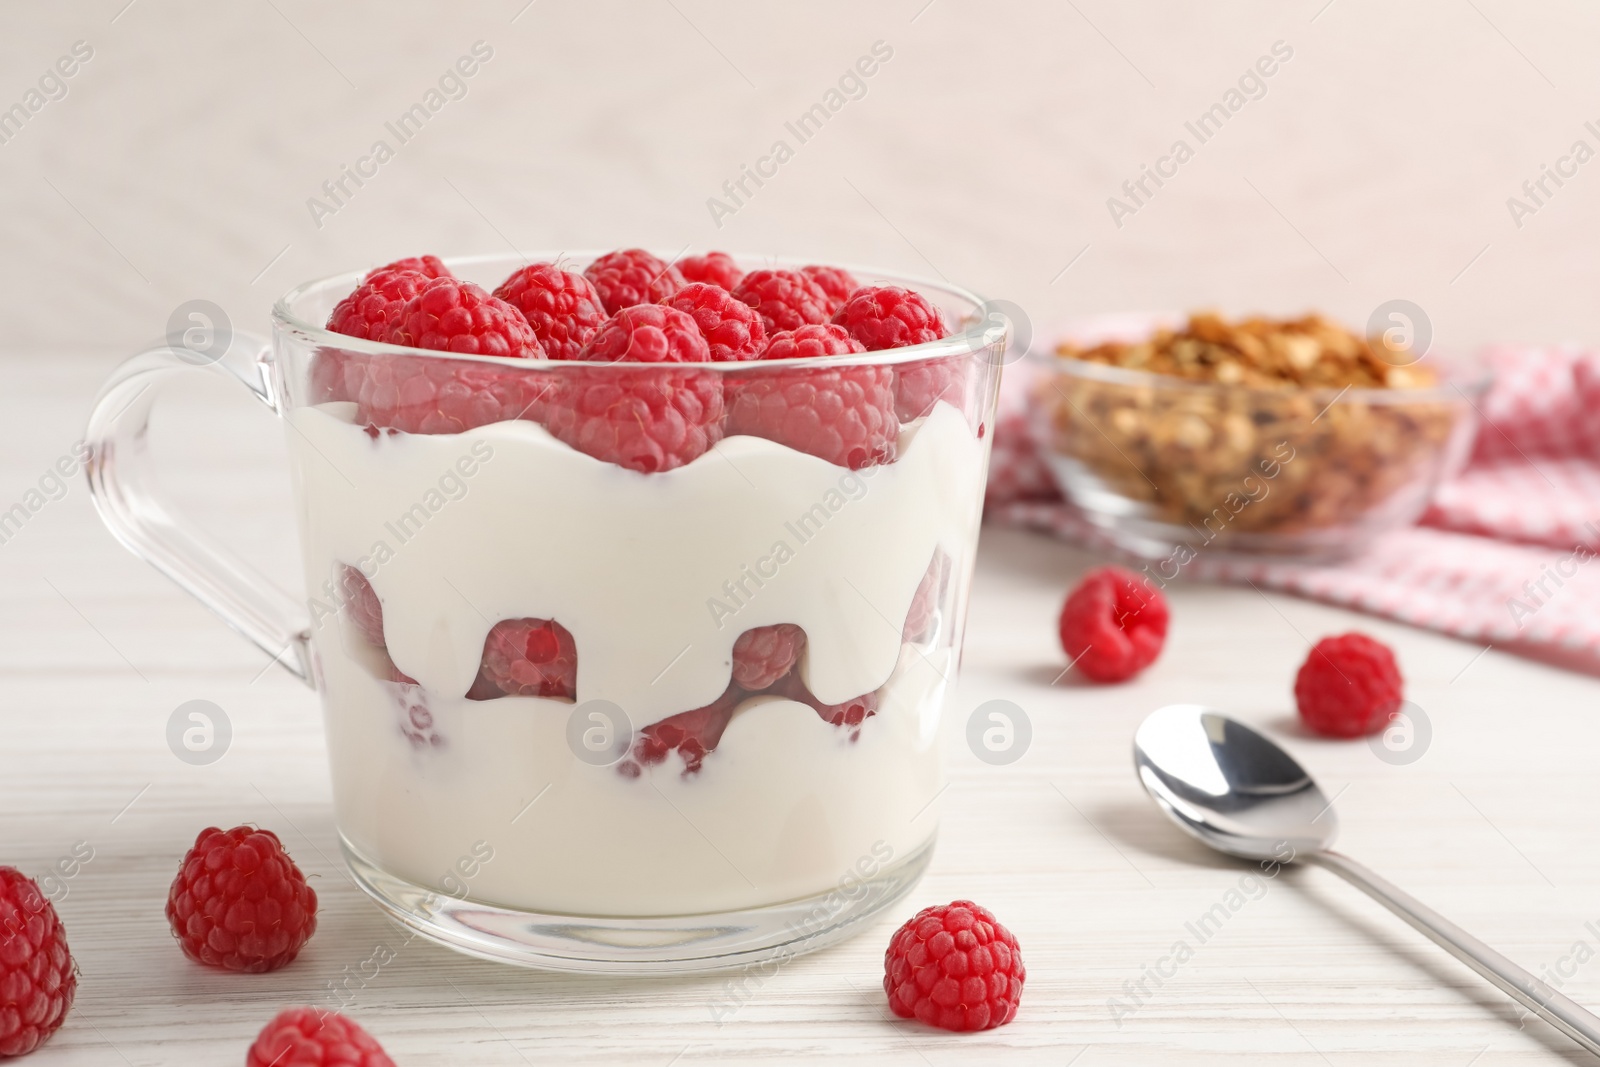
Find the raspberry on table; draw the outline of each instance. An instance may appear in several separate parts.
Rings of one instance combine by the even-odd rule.
[[[383,629],[383,616],[381,602],[370,582],[357,567],[342,564],[336,590],[341,595],[343,608],[356,629],[368,643],[380,648],[386,647]]]
[[[582,275],[563,270],[550,263],[535,263],[515,271],[491,294],[518,309],[531,326],[546,357],[557,360],[579,359],[583,347],[605,321],[607,314],[599,294],[589,280]]]
[[[414,257],[408,257],[386,264],[368,272],[363,281],[369,280],[381,272],[395,270],[407,270],[421,273],[429,279],[454,276],[436,255],[423,255]]]
[[[766,689],[788,674],[804,648],[806,636],[802,628],[794,624],[783,623],[747,630],[738,637],[732,651],[732,681],[747,692],[755,693]]]
[[[0,866],[0,1059],[27,1055],[46,1042],[61,1026],[73,1003],[77,986],[76,965],[68,947],[65,932],[54,907],[35,882],[14,867]]]
[[[725,385],[727,413],[726,434],[762,437],[850,469],[859,469],[893,461],[899,426],[893,412],[892,367],[854,366],[784,369],[777,366],[730,376]],[[765,362],[856,353],[862,350],[841,328],[820,323],[773,335],[761,360]]]
[[[830,321],[843,327],[870,352],[910,346],[937,340],[947,335],[945,325],[938,310],[920,293],[894,286],[870,286],[857,289],[833,315]]]
[[[884,988],[893,1014],[955,1032],[979,1031],[1003,1025],[1015,1018],[1026,973],[1017,940],[988,910],[970,901],[960,900],[922,910],[895,932],[885,953]]]
[[[246,1067],[395,1067],[394,1062],[375,1039],[354,1021],[338,1012],[310,1007],[290,1007],[282,1010],[262,1029],[247,1054]]]
[[[1294,689],[1298,711],[1307,728],[1326,737],[1355,738],[1382,730],[1402,707],[1403,682],[1394,653],[1388,646],[1366,635],[1356,632],[1323,638],[1315,644],[1297,673]]]
[[[742,361],[760,358],[769,345],[765,327],[754,309],[719,286],[709,283],[691,282],[664,301],[664,305],[689,315],[707,342],[711,361]]]
[[[421,358],[405,355],[382,355],[367,357],[358,395],[357,424],[415,434],[453,434],[502,421],[523,420],[541,422],[556,385],[549,374],[491,364],[435,357]]]
[[[796,329],[802,326],[827,322],[830,312],[830,297],[815,281],[798,271],[782,269],[761,269],[745,274],[732,294],[755,309],[769,334]]]
[[[631,751],[631,757],[618,765],[619,772],[629,777],[639,777],[643,767],[663,763],[671,752],[677,751],[684,762],[683,777],[690,777],[701,770],[705,757],[715,750],[743,695],[737,685],[731,685],[718,699],[703,707],[676,714],[645,727],[639,731]]]
[[[236,972],[259,973],[274,970],[292,962],[316,930],[317,896],[273,832],[240,825],[227,831],[212,827],[202,830],[185,856],[169,892],[165,913],[185,955],[200,963]]]
[[[616,251],[600,256],[585,269],[584,273],[601,297],[605,310],[613,315],[625,308],[636,305],[659,303],[688,283],[677,268],[646,251],[634,248]]]
[[[829,298],[829,314],[836,312],[861,285],[850,272],[841,268],[821,265],[809,265],[800,268],[800,272],[817,284]]]
[[[681,259],[675,264],[687,283],[702,282],[716,285],[731,292],[743,277],[744,272],[729,253],[712,251],[703,255],[689,256]]]
[[[1169,620],[1169,608],[1162,593],[1147,582],[1123,568],[1107,566],[1088,571],[1068,596],[1059,615],[1058,628],[1062,648],[1078,670],[1095,682],[1119,682],[1131,678],[1153,662],[1163,647]]]
[[[499,621],[493,626],[485,639],[478,680],[467,695],[469,699],[490,699],[504,695],[575,699],[577,659],[574,639],[566,628],[551,620],[524,618]]]
[[[895,375],[895,407],[897,418],[902,422],[909,422],[929,414],[937,402],[944,401],[965,413],[967,370],[971,357],[964,353],[941,358],[917,361],[896,366]]]
[[[540,359],[544,354],[532,327],[519,310],[476,285],[450,277],[432,278],[395,316],[386,340],[392,344],[467,355]]]

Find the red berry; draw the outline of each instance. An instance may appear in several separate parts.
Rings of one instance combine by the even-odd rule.
[[[742,696],[737,686],[730,685],[723,695],[709,705],[674,715],[643,728],[635,739],[630,758],[618,766],[621,773],[636,778],[644,767],[664,762],[671,751],[677,751],[684,761],[684,777],[698,773],[706,756],[715,750]]]
[[[909,422],[928,414],[936,403],[943,400],[962,412],[966,410],[965,400],[967,369],[971,356],[961,354],[934,360],[923,360],[897,366],[895,376],[895,407],[897,418],[902,422]]]
[[[1063,650],[1084,675],[1097,682],[1119,682],[1133,677],[1154,661],[1164,644],[1169,618],[1168,606],[1162,594],[1143,579],[1120,567],[1104,567],[1089,571],[1067,597],[1059,617],[1059,634]]]
[[[395,270],[406,270],[419,272],[430,278],[453,277],[452,273],[437,256],[430,255],[403,258],[370,271],[363,280],[369,280],[381,272]]]
[[[474,284],[449,277],[430,280],[401,310],[393,321],[386,340],[394,344],[466,355],[523,358],[541,358],[543,353],[532,327],[517,309]]]
[[[675,363],[706,362],[711,360],[710,346],[692,316],[684,311],[664,305],[636,305],[620,310],[595,333],[584,347],[581,358],[588,361],[605,362]]]
[[[870,352],[925,343],[945,337],[945,326],[937,309],[923,295],[907,289],[891,286],[871,286],[857,289],[833,315],[831,321],[842,326]]]
[[[866,349],[841,327],[825,323],[806,325],[771,335],[762,358],[768,360],[801,359],[864,353]]]
[[[605,309],[610,315],[633,305],[658,303],[688,283],[676,267],[641,249],[626,249],[603,255],[592,262],[584,272],[601,297]]]
[[[185,955],[198,962],[232,971],[257,973],[274,970],[292,962],[316,929],[317,897],[274,833],[241,825],[226,831],[214,827],[202,830],[184,858],[169,893],[166,914]]]
[[[897,930],[886,949],[884,987],[892,1012],[903,1018],[915,1018],[929,1025],[957,1032],[984,1030],[1002,1025],[1015,1018],[1026,973],[1017,939],[986,909],[970,901],[962,900],[924,909]]]
[[[336,1012],[310,1007],[285,1008],[263,1028],[248,1052],[246,1067],[394,1067],[394,1063],[375,1039],[354,1021]]]
[[[328,330],[345,335],[373,341],[385,341],[401,311],[432,279],[418,270],[382,268],[367,276],[357,288],[335,306],[326,324]]]
[[[405,355],[380,355],[367,358],[358,394],[357,422],[362,425],[419,434],[451,434],[502,421],[518,420],[542,421],[546,405],[555,388],[549,375],[532,370],[525,371],[493,364]]]
[[[528,618],[503,620],[495,624],[486,637],[478,679],[468,697],[472,699],[489,699],[504,695],[575,699],[577,657],[573,636],[560,624],[549,620]]]
[[[690,316],[707,342],[711,361],[740,361],[760,358],[767,345],[767,335],[761,319],[751,307],[721,287],[708,283],[690,283],[664,301],[665,305]]]
[[[55,908],[36,883],[13,867],[0,866],[0,1059],[23,1056],[37,1049],[61,1026],[74,1001],[77,982],[75,964]]]
[[[892,368],[883,366],[848,366],[786,370],[779,367],[730,376],[727,382],[727,434],[758,436],[853,470],[893,461],[899,426],[893,412]],[[762,364],[789,351],[802,352],[817,347],[817,335],[837,328],[826,326],[808,326],[775,337]],[[835,333],[828,333],[826,344],[837,346],[849,340]]]
[[[368,643],[380,648],[386,647],[383,625],[382,605],[373,587],[358,568],[342,564],[336,591],[341,595],[344,610],[358,631]]]
[[[690,256],[680,259],[676,265],[686,282],[703,282],[716,285],[731,292],[745,274],[731,256],[724,252],[712,251],[704,255]]]
[[[801,272],[819,286],[828,295],[830,315],[842,307],[849,297],[860,285],[853,275],[841,268],[817,265],[810,265],[801,268]]]
[[[753,307],[760,315],[766,330],[770,334],[828,321],[830,306],[828,294],[814,281],[798,271],[777,269],[763,269],[746,273],[732,294]]]
[[[790,672],[804,647],[806,638],[804,630],[793,624],[784,623],[747,630],[738,638],[733,649],[732,681],[747,692],[759,692],[766,689]]]
[[[674,469],[699,458],[722,437],[723,399],[722,384],[713,373],[685,368],[653,367],[625,368],[621,365],[615,368],[577,369],[560,377],[545,418],[546,428],[560,441],[595,458],[647,474]]]
[[[1308,729],[1325,736],[1349,739],[1381,731],[1401,708],[1403,683],[1395,656],[1389,647],[1363,634],[1354,632],[1318,640],[1297,672],[1294,690],[1299,713]]]
[[[585,276],[562,270],[550,263],[537,263],[519,269],[511,275],[493,292],[493,296],[517,308],[531,326],[545,355],[551,359],[579,359],[582,348],[606,319],[607,315],[598,292]]]

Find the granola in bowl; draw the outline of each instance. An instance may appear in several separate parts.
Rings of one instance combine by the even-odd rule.
[[[1375,534],[1416,521],[1438,481],[1463,461],[1475,429],[1473,397],[1482,384],[1465,374],[1362,337],[1316,314],[1288,320],[1253,317],[1234,322],[1209,312],[1193,314],[1181,325],[1150,324],[1135,336],[1099,337],[1091,325],[1058,344],[1032,397],[1034,438],[1065,496],[1128,550],[1161,557],[1178,548],[1295,558],[1353,555]]]

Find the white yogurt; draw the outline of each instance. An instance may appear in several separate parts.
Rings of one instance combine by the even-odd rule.
[[[289,437],[341,832],[370,859],[401,877],[487,902],[555,914],[642,916],[713,912],[790,900],[830,890],[864,857],[908,856],[934,832],[939,772],[935,736],[942,691],[954,670],[950,595],[932,648],[905,645],[900,628],[936,549],[969,568],[980,515],[982,446],[958,411],[943,404],[902,438],[898,462],[856,474],[766,440],[735,436],[677,470],[644,476],[575,452],[530,422],[503,422],[453,436],[370,435],[349,421],[350,404],[291,411]],[[880,708],[853,739],[802,704],[762,697],[745,701],[700,773],[685,779],[676,755],[636,780],[576,759],[566,741],[571,702],[531,698],[465,701],[492,623],[519,616],[556,619],[575,637],[578,703],[602,698],[623,708],[636,728],[711,702],[729,686],[732,644],[743,630],[786,621],[804,627],[809,641],[800,672],[817,698],[833,704],[882,688]],[[396,665],[420,684],[436,743],[419,745],[403,733],[402,687],[381,679],[381,659],[344,620],[326,586],[343,563],[363,568],[383,604],[385,641]],[[490,861],[457,863],[485,849]]]

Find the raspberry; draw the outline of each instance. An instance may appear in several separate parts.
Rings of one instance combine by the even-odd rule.
[[[727,383],[727,434],[761,437],[853,470],[893,461],[899,426],[893,412],[892,368],[880,366],[843,366],[836,368],[774,369],[731,376]],[[853,343],[834,326],[814,325],[776,335],[762,360],[782,359],[792,351],[796,356],[832,354]]]
[[[424,255],[416,257],[407,257],[374,269],[365,276],[364,281],[370,280],[381,272],[395,270],[408,270],[422,273],[429,279],[454,276],[438,257],[431,255]]]
[[[169,893],[166,914],[185,955],[197,962],[237,972],[258,973],[274,970],[292,962],[316,929],[317,897],[274,833],[241,825],[226,831],[213,827],[202,830],[184,858]]]
[[[790,672],[804,646],[806,637],[804,630],[795,625],[786,623],[747,630],[737,639],[732,652],[732,681],[747,692],[759,692],[766,689]]]
[[[1392,649],[1363,634],[1354,632],[1318,640],[1297,673],[1294,690],[1299,713],[1307,728],[1326,737],[1352,738],[1374,733],[1384,728],[1401,707],[1403,682]]]
[[[702,282],[716,285],[731,292],[743,277],[744,273],[731,256],[724,252],[713,251],[701,256],[690,256],[679,260],[676,266],[687,283]]]
[[[966,373],[970,356],[956,355],[940,359],[918,361],[897,366],[895,377],[895,407],[897,418],[902,422],[909,422],[928,414],[936,403],[942,400],[965,412]]]
[[[824,704],[811,693],[797,671],[792,671],[774,686],[772,692],[784,698],[808,705],[825,721],[837,727],[850,727],[852,741],[859,735],[859,727],[866,719],[875,715],[879,701],[877,691],[870,692],[838,704]]]
[[[829,298],[829,314],[836,312],[860,286],[856,278],[847,271],[837,267],[810,265],[801,268],[800,272],[817,284]]]
[[[550,620],[526,618],[503,620],[495,624],[485,639],[479,677],[468,697],[472,699],[488,699],[504,695],[575,699],[577,656],[573,637],[563,626]]]
[[[984,908],[970,901],[958,900],[949,904],[925,908],[896,931],[885,953],[884,987],[892,1011],[898,1016],[956,1032],[984,1030],[1002,1025],[1015,1018],[1026,973],[1017,939]]]
[[[517,308],[531,326],[545,355],[551,359],[578,359],[583,346],[605,321],[607,316],[599,295],[587,278],[546,263],[536,263],[520,269],[512,274],[493,292],[493,296]]]
[[[698,773],[706,756],[715,750],[743,695],[736,685],[730,685],[723,695],[709,705],[671,716],[640,730],[632,748],[631,759],[623,761],[619,766],[621,773],[636,778],[644,767],[664,762],[670,752],[676,750],[684,761],[684,777]]]
[[[385,341],[401,311],[431,280],[429,276],[417,270],[382,268],[367,276],[357,288],[335,306],[326,324],[328,330],[345,335],[373,341]]]
[[[599,362],[681,363],[709,361],[712,357],[709,344],[691,315],[679,309],[663,305],[637,305],[620,310],[598,330],[584,347],[581,359]]]
[[[0,866],[0,1059],[26,1055],[39,1047],[61,1026],[74,1001],[77,982],[75,968],[62,925],[51,901],[43,894],[37,884],[14,867]]]
[[[388,688],[395,703],[400,733],[416,748],[443,747],[446,743],[445,737],[436,730],[435,720],[428,705],[427,692],[414,681],[401,673],[395,667],[391,680],[395,684]]]
[[[773,333],[761,358],[770,360],[812,358],[862,353],[867,350],[841,327],[825,323],[805,325],[792,330]]]
[[[767,335],[761,319],[751,307],[721,287],[707,283],[690,283],[666,300],[665,305],[689,315],[707,342],[711,361],[740,361],[760,358],[767,345]]]
[[[830,312],[829,295],[816,282],[798,271],[775,269],[763,269],[747,273],[733,291],[733,295],[757,310],[768,333],[797,329],[802,326],[827,322]]]
[[[491,364],[403,355],[369,357],[358,394],[358,424],[419,434],[452,434],[497,422],[521,419],[541,422],[554,385],[548,375]]]
[[[382,605],[375,591],[368,580],[358,568],[342,564],[336,592],[341,594],[344,609],[359,633],[371,644],[380,648],[386,647],[383,626]]]
[[[1119,567],[1104,567],[1089,571],[1067,597],[1061,612],[1058,627],[1062,649],[1084,675],[1097,682],[1115,682],[1130,679],[1154,661],[1163,646],[1169,619],[1168,605],[1161,593],[1130,572]]]
[[[395,1067],[394,1062],[364,1029],[344,1015],[311,1007],[293,1007],[282,1010],[262,1029],[248,1053],[246,1067]]]
[[[605,309],[610,315],[633,305],[659,303],[688,283],[676,267],[641,249],[627,249],[606,254],[596,259],[583,271],[601,297]]]
[[[645,474],[674,469],[698,458],[720,439],[723,408],[721,381],[705,371],[659,367],[620,368],[578,369],[563,375],[553,394],[544,423],[553,436],[587,455]]]
[[[393,321],[386,340],[395,344],[467,355],[525,358],[541,358],[543,352],[530,324],[516,308],[474,284],[447,277],[432,279],[402,308]]]
[[[831,321],[842,326],[870,352],[925,343],[945,337],[945,327],[939,312],[920,293],[893,286],[870,286],[857,289],[832,316]]]

